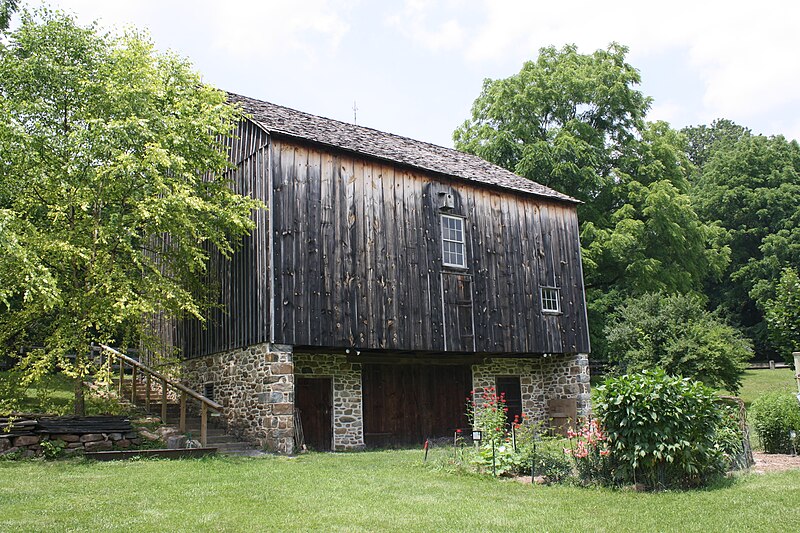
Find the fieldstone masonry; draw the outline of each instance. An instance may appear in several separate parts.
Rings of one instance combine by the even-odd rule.
[[[183,362],[184,382],[193,389],[203,391],[206,384],[214,384],[214,400],[225,406],[225,424],[232,433],[272,451],[289,454],[294,452],[294,394],[295,376],[333,378],[333,438],[332,449],[336,451],[362,449],[364,445],[361,370],[361,364],[347,361],[346,355],[293,353],[291,346],[265,343]],[[589,416],[590,410],[588,355],[584,354],[559,354],[524,358],[494,358],[472,366],[473,388],[478,392],[496,385],[496,376],[520,376],[523,412],[529,419],[544,421],[548,419],[547,402],[552,399],[576,398],[579,418]]]
[[[295,371],[297,376],[308,377],[331,377],[333,382],[333,438],[332,449],[336,451],[364,449],[362,398],[361,364],[348,362],[345,355],[311,354],[295,353]]]
[[[183,368],[183,379],[187,386],[202,392],[206,384],[214,384],[214,400],[223,405],[226,426],[230,432],[243,439],[254,442],[268,450],[280,453],[292,454],[294,450],[294,372],[292,346],[264,343],[245,348],[224,352],[201,358],[185,360]]]
[[[525,358],[493,358],[484,363],[472,366],[474,390],[479,393],[488,388],[496,386],[496,376],[519,376],[522,396],[522,410],[524,415],[531,420],[544,421],[548,419],[547,401],[553,399],[573,398],[577,400],[578,416],[583,418],[590,415],[589,367],[587,354],[558,354]]]

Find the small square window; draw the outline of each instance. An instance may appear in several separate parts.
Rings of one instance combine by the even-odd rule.
[[[441,219],[442,225],[442,252],[443,264],[447,266],[466,268],[465,244],[464,221],[462,218],[445,215],[442,215]]]
[[[554,287],[540,287],[541,295],[541,299],[542,311],[545,313],[561,313],[560,300],[560,288]]]

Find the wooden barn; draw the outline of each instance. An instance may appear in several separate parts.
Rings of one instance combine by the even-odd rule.
[[[256,228],[231,261],[212,260],[212,282],[219,284],[222,308],[211,313],[205,328],[191,320],[177,325],[172,334],[184,357],[184,380],[226,406],[225,418],[230,430],[273,450],[292,453],[299,420],[306,444],[321,451],[416,443],[469,426],[464,413],[469,392],[494,386],[507,394],[510,412],[538,419],[586,414],[588,407],[588,333],[575,200],[469,154],[235,95],[229,96],[248,113],[229,149],[235,169],[230,173],[238,192],[260,198],[269,208],[255,214]]]

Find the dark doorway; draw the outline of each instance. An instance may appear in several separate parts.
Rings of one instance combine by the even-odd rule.
[[[497,394],[504,396],[506,404],[508,410],[506,414],[507,424],[511,424],[515,421],[521,421],[522,409],[521,384],[519,376],[498,376],[496,379]]]
[[[330,451],[332,444],[332,378],[312,378],[296,377],[296,406],[302,426],[305,445],[310,449],[318,451]]]
[[[471,389],[471,368],[467,365],[363,364],[362,373],[365,443],[368,447],[373,447],[422,444],[426,438],[443,437],[452,437],[455,430],[470,426],[465,414],[467,398]]]

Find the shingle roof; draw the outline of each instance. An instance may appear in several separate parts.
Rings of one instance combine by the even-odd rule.
[[[476,156],[448,148],[360,126],[318,116],[228,92],[230,102],[239,103],[252,120],[269,132],[285,135],[331,146],[410,166],[475,182],[558,200],[578,203],[575,199],[488,162]]]

